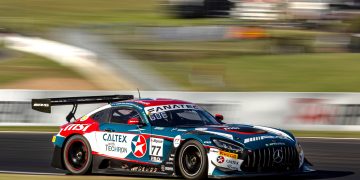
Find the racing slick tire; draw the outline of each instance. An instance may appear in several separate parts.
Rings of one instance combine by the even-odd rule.
[[[187,179],[198,180],[206,179],[207,177],[208,162],[207,157],[206,151],[201,143],[195,140],[190,140],[185,143],[181,148],[178,157],[178,166],[181,173],[183,177]]]
[[[92,155],[90,145],[86,138],[80,135],[74,135],[67,141],[64,147],[63,154],[63,156],[64,164],[66,168],[70,173],[71,174],[78,175],[82,175],[90,173],[91,169],[92,161]]]

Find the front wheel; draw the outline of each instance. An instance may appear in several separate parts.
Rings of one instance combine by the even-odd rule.
[[[202,144],[195,140],[190,140],[183,145],[180,150],[178,158],[178,166],[180,171],[184,178],[189,179],[195,180],[199,180],[206,179],[207,177],[207,172],[208,166],[207,155],[205,150]]]
[[[92,162],[92,157],[90,145],[87,140],[83,136],[79,135],[74,135],[66,142],[63,153],[63,158],[66,169],[72,174],[76,175],[80,175],[87,174],[90,170],[90,169]]]

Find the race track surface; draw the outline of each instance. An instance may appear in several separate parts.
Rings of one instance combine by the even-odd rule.
[[[309,176],[295,177],[291,177],[291,179],[352,179],[356,180],[360,179],[360,139],[330,139],[308,138],[298,138],[304,148],[305,154],[309,161],[314,164],[314,168],[318,170],[317,172]],[[51,140],[53,134],[45,133],[24,133],[0,132],[0,171],[16,171],[25,172],[48,173],[64,173],[64,172],[51,167],[50,164],[53,146]],[[267,176],[260,179],[270,179]],[[245,178],[248,179],[258,179],[260,178]],[[289,176],[283,179],[290,179]]]

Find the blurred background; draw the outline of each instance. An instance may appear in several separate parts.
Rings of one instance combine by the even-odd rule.
[[[40,98],[121,94],[131,94],[138,98],[138,87],[142,97],[157,97],[183,99],[197,103],[211,112],[223,114],[227,123],[239,123],[261,125],[287,129],[294,133],[305,149],[306,156],[319,172],[319,178],[359,179],[359,175],[360,99],[360,0],[132,0],[0,0],[0,179],[58,179],[99,179],[99,176],[60,176],[65,173],[50,167],[53,148],[50,137],[59,131],[59,125],[64,124],[66,116],[73,107],[69,106],[54,107],[51,114],[41,113],[31,109],[31,99]],[[79,105],[77,118],[101,105]],[[3,174],[7,173],[37,174],[42,176]],[[101,179],[119,179],[119,177],[107,176]]]
[[[0,122],[1,126],[46,125],[58,125],[64,123],[64,116],[72,107],[58,108],[52,115],[39,113],[30,109],[31,98],[129,93],[136,95],[139,87],[143,97],[164,97],[184,99],[201,104],[212,112],[223,113],[228,123],[240,123],[259,124],[298,130],[317,130],[356,131],[360,130],[360,74],[360,0],[139,0],[135,2],[131,0],[63,0],[59,1],[47,0],[0,0]],[[80,114],[92,110],[94,106],[80,108]]]

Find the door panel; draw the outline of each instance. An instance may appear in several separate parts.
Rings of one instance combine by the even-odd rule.
[[[149,162],[149,150],[150,136],[151,130],[149,126],[141,125],[131,125],[127,124],[127,120],[134,117],[140,117],[138,113],[134,109],[127,107],[117,107],[112,109],[110,117],[109,123],[103,123],[99,126],[100,130],[96,135],[97,142],[100,155],[107,156],[112,158],[126,161],[137,162],[145,162],[145,163]]]

